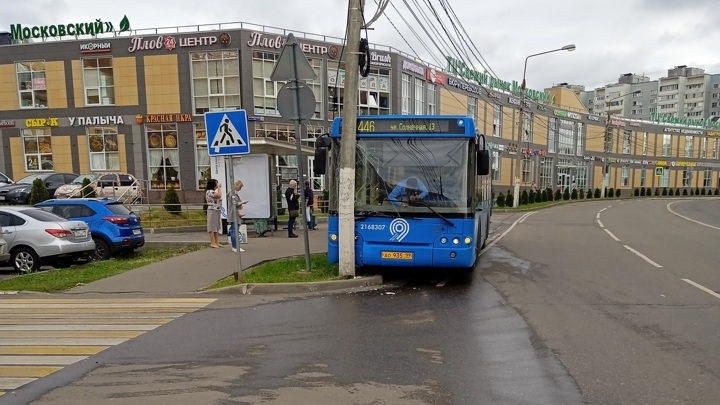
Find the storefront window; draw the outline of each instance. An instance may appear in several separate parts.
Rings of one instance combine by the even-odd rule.
[[[118,142],[117,126],[103,126],[101,127],[88,127],[87,130],[89,146],[90,167],[91,171],[120,171],[119,147]]]
[[[685,136],[685,157],[690,158],[695,157],[693,156],[694,152],[694,137],[692,136]]]
[[[359,77],[359,93],[358,106],[360,114],[365,115],[386,115],[390,113],[390,78],[388,69],[381,69],[371,68],[367,78]],[[341,115],[345,95],[344,90],[345,78],[345,74],[344,70],[336,70],[338,66],[337,62],[328,62],[328,74],[327,79],[330,110],[328,117],[329,120]]]
[[[671,146],[672,136],[668,134],[663,134],[662,155],[662,156],[666,157],[671,156]]]
[[[712,169],[705,169],[704,172],[703,183],[703,187],[711,187],[712,185],[712,173],[713,173]]]
[[[180,166],[177,132],[177,124],[147,124],[146,129],[148,152],[148,158],[149,170],[151,177],[151,189],[167,189],[171,187],[178,189],[180,188],[179,170]]]
[[[468,96],[467,101],[467,114],[470,118],[471,116],[476,123],[477,121],[477,116],[478,108],[477,110],[478,99],[474,97],[470,96]]]
[[[113,62],[112,57],[105,57],[103,58],[82,58],[83,74],[83,79],[85,94],[85,104],[88,106],[103,105],[115,105]]]
[[[421,115],[425,114],[425,99],[424,101],[425,93],[425,80],[420,78],[414,78],[415,90],[414,92],[415,96],[415,102],[414,107],[415,115]]]
[[[277,53],[254,50],[252,54],[253,93],[254,99],[254,112],[259,115],[274,116],[280,116],[277,106],[277,95],[279,91],[286,82],[273,82],[270,77],[281,54]],[[322,119],[323,86],[322,59],[314,58],[308,58],[309,61],[316,75],[316,79],[312,81],[307,81],[306,85],[312,90],[316,100],[315,111],[312,119]]]
[[[207,146],[207,135],[204,123],[195,123],[194,126],[195,141],[196,157],[196,168],[197,190],[204,190],[208,180],[210,179],[210,158]]]
[[[20,104],[20,108],[48,108],[47,88],[45,72],[45,61],[33,61],[31,62],[18,62],[15,64],[16,68],[19,96]]]
[[[630,154],[631,152],[631,143],[632,131],[628,130],[624,130],[623,133],[623,154]]]
[[[532,155],[524,155],[522,162],[522,182],[529,185],[533,180],[533,171],[532,173],[533,166]]]
[[[557,127],[558,119],[554,118],[549,118],[548,139],[548,153],[555,153],[556,149]]]
[[[558,147],[558,153],[566,155],[573,155],[575,151],[575,126],[574,122],[567,120],[560,120],[559,130]]]
[[[493,137],[502,137],[502,117],[503,113],[502,110],[502,106],[498,105],[495,105],[493,111]]]
[[[407,74],[402,74],[401,91],[401,115],[410,115],[411,96],[410,98],[411,88],[411,76]]]
[[[194,113],[200,115],[215,109],[231,109],[240,107],[240,83],[238,50],[227,50],[226,51],[198,52],[190,54],[192,77]]]
[[[500,179],[501,160],[500,153],[499,151],[493,151],[492,154],[492,162],[491,171],[492,181],[499,181]]]
[[[427,115],[438,115],[437,104],[437,85],[429,83],[427,85]]]
[[[54,165],[52,151],[51,133],[49,128],[34,128],[30,129],[22,129],[22,137],[24,150],[25,166],[25,171],[50,171],[54,170]]]
[[[540,189],[554,188],[553,180],[553,159],[548,157],[541,157],[540,170]]]

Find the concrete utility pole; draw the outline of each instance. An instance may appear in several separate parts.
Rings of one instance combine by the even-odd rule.
[[[359,48],[362,24],[362,13],[364,0],[349,0],[345,68],[345,80],[342,116],[343,120],[342,127],[338,199],[339,231],[339,274],[345,276],[355,276],[354,225],[355,154],[356,150],[356,135],[358,110],[359,54]]]

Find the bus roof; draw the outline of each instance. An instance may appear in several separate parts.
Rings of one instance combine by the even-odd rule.
[[[365,115],[357,117],[357,137],[425,137],[472,138],[476,137],[474,121],[471,117],[450,115]],[[331,137],[341,137],[342,117],[334,118],[330,133]]]

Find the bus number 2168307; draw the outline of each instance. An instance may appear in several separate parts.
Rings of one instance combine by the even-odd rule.
[[[383,224],[366,224],[363,223],[359,224],[359,229],[364,230],[368,230],[381,231],[385,229],[387,225]]]

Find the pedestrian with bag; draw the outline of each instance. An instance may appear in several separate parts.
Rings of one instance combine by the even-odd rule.
[[[218,234],[221,229],[221,221],[220,214],[222,207],[222,186],[216,179],[208,179],[206,186],[207,221],[207,232],[209,233],[210,241],[210,246],[213,248],[222,248],[218,241]]]
[[[288,210],[289,214],[288,227],[288,238],[295,238],[299,237],[293,232],[296,220],[299,214],[299,196],[300,196],[297,192],[297,181],[291,180],[289,183],[288,187],[285,191],[285,196]]]
[[[245,215],[244,205],[250,201],[242,200],[239,194],[244,185],[242,181],[238,180],[234,182],[233,191],[228,192],[228,202],[235,205],[238,222],[238,228],[242,223],[242,219]],[[229,222],[230,227],[228,234],[230,238],[233,253],[236,252],[239,246],[236,233],[236,227],[234,222]],[[246,251],[242,248],[239,248],[241,252]],[[228,218],[232,221],[234,218]]]

